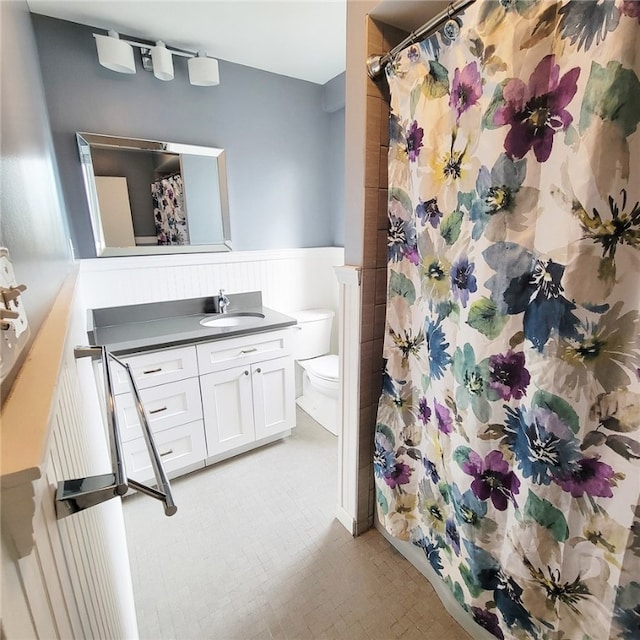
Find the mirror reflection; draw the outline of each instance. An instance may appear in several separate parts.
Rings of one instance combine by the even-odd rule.
[[[97,252],[99,256],[127,255],[205,251],[225,251],[231,249],[224,149],[78,132],[77,138]]]

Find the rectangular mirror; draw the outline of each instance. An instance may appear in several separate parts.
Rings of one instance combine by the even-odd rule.
[[[77,139],[97,256],[113,256],[214,251],[230,251],[231,245],[225,157],[223,149],[78,132]]]

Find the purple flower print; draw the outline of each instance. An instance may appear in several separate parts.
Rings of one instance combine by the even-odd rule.
[[[420,58],[420,54],[418,48],[414,45],[409,48],[407,53],[407,57],[412,63],[416,63]]]
[[[489,388],[497,396],[496,399],[509,400],[512,398],[517,399],[522,398],[530,381],[530,376],[529,372],[525,367],[525,356],[523,352],[514,352],[510,350],[505,354],[498,354],[489,357],[489,377],[488,384]]]
[[[469,293],[477,292],[477,283],[476,278],[473,274],[475,266],[473,262],[469,262],[467,257],[463,257],[452,265],[450,274],[453,294],[455,299],[459,299],[465,308],[469,298]]]
[[[418,416],[421,421],[425,424],[428,422],[431,416],[431,409],[428,407],[426,398],[422,397],[419,401],[419,407]]]
[[[419,203],[416,207],[416,214],[423,224],[429,222],[434,229],[437,227],[443,215],[443,213],[439,210],[436,197],[425,202],[420,199]]]
[[[514,495],[519,493],[520,481],[510,468],[501,451],[493,450],[483,459],[475,452],[470,450],[466,461],[462,463],[461,467],[464,472],[474,477],[471,486],[473,493],[481,500],[486,500],[490,498],[495,508],[500,511],[506,510],[508,501],[515,503]]]
[[[472,106],[477,104],[482,94],[482,87],[481,78],[475,61],[465,66],[462,70],[456,68],[453,79],[450,97],[450,107],[456,111],[456,120],[458,120],[463,113]]]
[[[615,473],[611,466],[605,463],[599,461],[599,456],[591,458],[584,458],[578,461],[571,472],[567,475],[553,479],[560,485],[564,491],[570,492],[574,498],[582,497],[585,493],[590,496],[599,497],[605,497],[609,498],[613,496],[612,487],[614,484],[614,477]]]
[[[637,18],[640,23],[640,3],[636,0],[623,0],[621,8],[621,12],[625,15],[632,18]]]
[[[451,416],[449,411],[447,407],[438,403],[437,400],[434,400],[434,407],[435,411],[436,421],[439,431],[445,434],[450,434],[453,429],[453,424]]]
[[[399,486],[408,483],[411,473],[411,468],[407,465],[397,461],[394,466],[386,470],[386,471],[383,477],[387,485],[392,489],[394,489]]]
[[[504,640],[504,636],[500,628],[500,625],[498,617],[490,611],[476,607],[471,607],[471,609],[475,622],[480,626],[486,629],[500,640]]]
[[[415,162],[423,145],[422,141],[424,133],[423,129],[419,127],[417,121],[413,120],[406,135],[406,146],[408,157],[410,162]]]
[[[512,126],[504,141],[505,150],[510,157],[522,158],[532,148],[538,162],[545,162],[550,156],[553,143],[553,137],[559,130],[566,131],[573,120],[572,115],[564,108],[572,101],[577,89],[577,82],[580,72],[578,67],[572,68],[560,79],[560,67],[556,64],[554,55],[548,55],[540,61],[530,78],[527,86],[518,78],[509,79],[502,90],[504,104],[496,109],[492,121],[496,126],[507,125]]]

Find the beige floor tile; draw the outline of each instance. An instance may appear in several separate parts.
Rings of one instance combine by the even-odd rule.
[[[299,409],[297,426],[292,437],[173,481],[174,496],[179,509],[174,517],[165,519],[157,502],[138,495],[125,499],[125,514],[137,612],[141,640],[265,640],[414,640],[469,640],[468,636],[446,612],[428,582],[374,529],[355,539],[334,519],[337,473],[337,440]]]

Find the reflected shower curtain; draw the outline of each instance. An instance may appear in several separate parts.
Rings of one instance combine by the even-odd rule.
[[[439,34],[404,50],[386,70],[390,87],[388,295],[385,346],[386,372],[378,410],[374,463],[378,517],[388,532],[421,548],[432,567],[475,621],[501,639],[595,640],[640,638],[640,113],[640,3],[615,0],[585,1],[479,0],[459,18],[460,32],[454,42]]]
[[[158,245],[182,245],[189,244],[189,238],[186,217],[184,210],[183,184],[181,175],[177,174],[154,181],[151,186],[154,211],[154,218]]]

